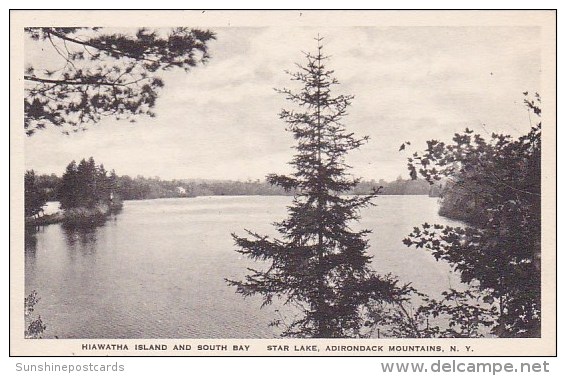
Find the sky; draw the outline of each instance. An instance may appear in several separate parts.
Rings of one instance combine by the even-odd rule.
[[[449,141],[453,134],[468,127],[487,137],[494,131],[517,136],[527,132],[530,126],[529,114],[523,104],[523,92],[540,90],[541,71],[540,30],[536,27],[432,27],[381,27],[289,28],[275,27],[253,28],[212,28],[218,39],[210,43],[211,61],[188,72],[174,71],[161,74],[165,83],[155,107],[156,118],[138,118],[136,123],[106,119],[79,133],[64,136],[58,128],[45,129],[25,139],[25,167],[40,173],[62,174],[70,161],[91,157],[121,175],[159,177],[163,179],[229,179],[233,180],[262,179],[269,173],[290,173],[293,139],[278,116],[279,110],[291,107],[273,88],[300,89],[299,83],[290,81],[284,70],[295,70],[295,63],[304,63],[303,51],[315,51],[317,33],[324,37],[324,51],[331,56],[328,64],[341,84],[335,87],[335,94],[351,94],[355,97],[344,122],[347,128],[358,136],[370,136],[370,142],[347,156],[353,174],[366,180],[377,179],[393,180],[399,176],[407,177],[406,159],[412,151],[423,150],[430,139]],[[37,67],[56,59],[47,46],[37,42],[25,41],[25,60]],[[407,152],[399,152],[399,146],[406,141],[412,142]]]

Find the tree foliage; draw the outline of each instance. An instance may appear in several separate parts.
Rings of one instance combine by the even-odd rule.
[[[286,191],[281,187],[269,184],[266,180],[250,180],[245,181],[223,180],[174,179],[168,180],[157,177],[145,177],[140,175],[133,177],[126,175],[116,176],[116,193],[122,200],[138,200],[164,198],[207,196],[294,196],[294,190]],[[381,180],[362,181],[348,193],[355,195],[364,195],[371,194],[376,186],[381,187],[379,195],[435,195],[436,186],[430,186],[424,179],[415,181],[399,179],[391,182]],[[58,191],[61,184],[61,178],[53,174],[36,175],[36,184],[47,196],[47,201],[56,201],[58,197]]]
[[[434,299],[410,287],[408,294],[411,299],[389,303],[373,305],[369,312],[368,326],[379,329],[381,337],[404,338],[477,338],[485,336],[494,323],[496,312],[495,307],[485,304],[482,293],[474,288],[464,291],[458,291],[452,288],[442,293],[440,299]]]
[[[60,66],[52,68],[30,65],[25,70],[24,126],[27,136],[50,125],[64,128],[63,132],[83,130],[88,124],[98,122],[102,117],[109,116],[119,119],[133,119],[139,115],[155,116],[153,111],[159,91],[164,85],[163,80],[156,75],[160,72],[177,68],[186,71],[209,59],[208,43],[216,37],[211,31],[176,27],[165,36],[157,30],[142,28],[133,35],[116,33],[104,34],[100,28],[68,27],[36,27],[24,29],[31,39],[48,44],[61,59]]]
[[[58,192],[61,209],[80,208],[92,208],[99,203],[107,204],[115,198],[117,182],[117,177],[113,170],[109,175],[103,165],[97,165],[92,157],[87,160],[83,159],[78,165],[73,161],[67,166],[66,170],[61,179],[61,185]]]
[[[40,300],[36,291],[32,291],[24,300],[24,309],[25,329],[24,336],[25,338],[34,339],[42,338],[43,333],[47,327],[41,318],[41,316],[34,316],[35,307]]]
[[[25,172],[24,181],[24,197],[25,217],[30,217],[39,215],[42,211],[45,204],[47,200],[47,195],[43,189],[38,185],[37,178],[35,174],[34,170],[29,170]]]
[[[450,263],[460,274],[463,282],[477,285],[481,291],[488,294],[485,298],[486,304],[498,300],[498,317],[493,333],[505,337],[540,337],[541,293],[541,274],[540,263],[541,241],[541,122],[537,122],[526,135],[514,139],[507,135],[495,134],[488,140],[468,129],[462,134],[456,134],[450,144],[434,140],[429,141],[424,153],[416,153],[409,160],[409,169],[413,175],[420,174],[430,182],[449,178],[442,203],[449,202],[449,213],[467,223],[467,227],[459,227],[425,224],[415,228],[404,242],[408,245],[429,250],[437,260],[441,259]],[[540,117],[540,98],[537,93],[534,99],[525,99],[526,106],[536,115]]]
[[[239,253],[255,261],[262,261],[268,265],[265,270],[251,269],[243,281],[227,281],[243,296],[260,295],[265,306],[278,299],[298,309],[300,314],[290,322],[275,319],[273,324],[284,327],[283,336],[300,337],[356,337],[364,335],[365,313],[370,302],[391,302],[402,298],[407,288],[399,287],[395,277],[378,275],[370,269],[370,256],[366,254],[368,230],[353,231],[348,224],[359,219],[359,209],[368,205],[377,192],[364,196],[344,196],[360,182],[349,175],[345,157],[348,152],[358,148],[367,141],[367,137],[359,139],[347,131],[342,122],[353,97],[348,95],[332,95],[331,90],[338,82],[333,76],[333,71],[326,68],[326,58],[319,43],[316,53],[306,53],[306,64],[296,72],[289,72],[291,79],[303,85],[299,91],[277,90],[296,106],[294,110],[283,109],[279,115],[296,141],[296,154],[290,163],[294,168],[294,173],[288,176],[271,174],[267,177],[271,183],[295,192],[288,218],[275,224],[281,238],[272,238],[248,231],[249,238],[233,235]]]

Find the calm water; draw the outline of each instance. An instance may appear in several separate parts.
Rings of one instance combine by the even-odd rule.
[[[285,218],[290,198],[257,196],[237,197],[214,196],[183,199],[167,199],[125,202],[123,211],[98,228],[87,230],[67,230],[58,225],[45,226],[26,240],[25,274],[26,291],[38,290],[41,300],[35,310],[49,326],[44,337],[76,338],[277,338],[279,331],[267,325],[275,316],[275,307],[259,308],[261,301],[255,298],[244,299],[224,283],[224,278],[240,279],[252,263],[235,252],[231,232],[243,235],[245,227],[262,234],[275,235],[271,222]],[[373,268],[379,272],[397,274],[403,282],[412,281],[415,288],[432,295],[458,285],[458,278],[450,272],[448,265],[438,262],[427,252],[406,247],[400,242],[414,227],[424,222],[441,223],[451,222],[437,215],[438,205],[436,199],[423,196],[382,196],[375,200],[377,206],[364,209],[359,227],[373,230],[370,239]]]

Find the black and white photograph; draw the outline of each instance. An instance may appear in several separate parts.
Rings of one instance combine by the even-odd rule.
[[[11,212],[10,216],[11,352],[18,355],[193,355],[351,356],[552,355],[556,352],[556,34],[555,11],[200,11],[11,11]]]

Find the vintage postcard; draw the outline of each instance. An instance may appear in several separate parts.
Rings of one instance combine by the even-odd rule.
[[[10,135],[10,355],[23,356],[556,356],[556,11],[541,11],[375,11],[16,11],[10,11]]]

